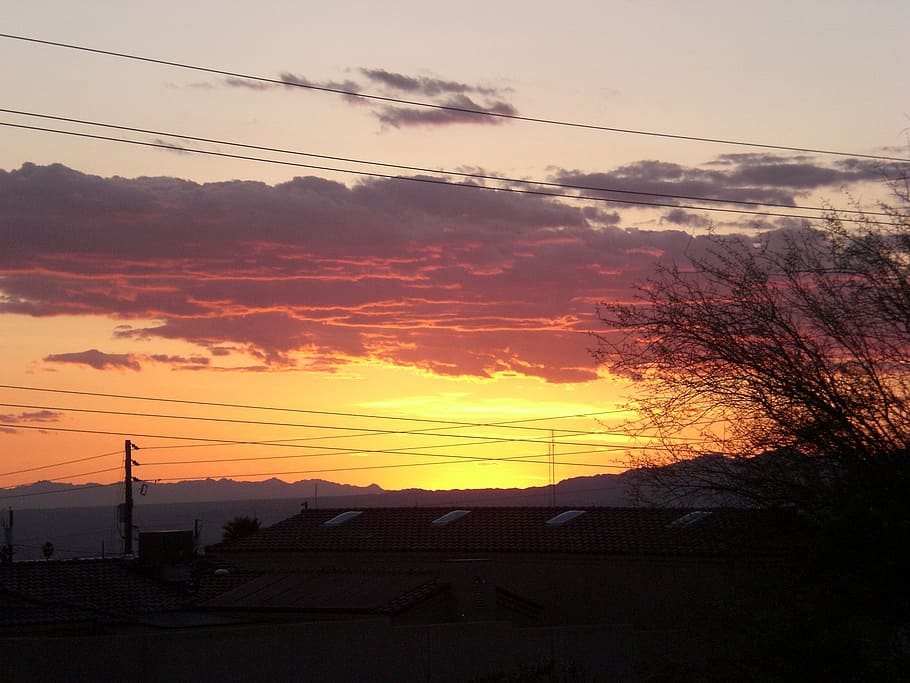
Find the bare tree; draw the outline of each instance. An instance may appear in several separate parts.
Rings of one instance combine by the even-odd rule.
[[[643,389],[638,405],[642,432],[654,436],[653,447],[634,462],[655,476],[649,483],[667,495],[705,495],[765,505],[787,505],[824,515],[852,502],[867,507],[873,498],[907,497],[910,432],[910,209],[906,192],[898,192],[898,205],[848,221],[833,212],[822,227],[769,231],[756,237],[712,235],[692,240],[687,263],[662,265],[652,279],[640,284],[635,304],[603,304],[598,311],[607,331],[597,335],[596,358],[617,373],[640,380]]]

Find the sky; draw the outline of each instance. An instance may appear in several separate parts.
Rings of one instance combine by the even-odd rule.
[[[906,68],[907,2],[666,2],[258,3],[182,3],[34,2],[5,7],[0,40],[0,378],[0,488],[44,480],[108,484],[122,478],[125,439],[139,446],[135,476],[152,483],[194,477],[320,479],[390,488],[524,487],[569,477],[621,471],[640,442],[630,435],[636,386],[593,363],[598,302],[628,302],[658,263],[680,262],[713,231],[742,233],[799,227],[825,207],[874,209],[895,159],[908,157],[910,75]]]

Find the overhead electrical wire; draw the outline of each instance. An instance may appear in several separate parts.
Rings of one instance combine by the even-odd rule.
[[[75,474],[69,474],[64,477],[68,480],[96,474],[106,473],[118,471],[123,471],[123,465],[119,465],[119,466],[96,470],[92,471],[82,472]],[[54,482],[54,479],[49,481]]]
[[[9,427],[69,433],[92,434],[112,436],[131,436],[138,439],[165,439],[179,441],[192,441],[219,444],[236,444],[252,446],[281,446],[302,449],[325,451],[331,451],[330,455],[372,454],[377,455],[402,455],[414,457],[439,457],[466,458],[475,456],[461,456],[449,454],[414,453],[414,449],[371,449],[367,448],[351,449],[341,449],[329,446],[301,445],[250,440],[237,440],[206,437],[128,432],[61,427],[36,426],[17,424],[10,425],[0,424],[0,427]],[[626,451],[642,448],[632,444],[575,444],[575,445],[592,447],[590,452]],[[288,457],[317,457],[314,453]],[[543,440],[536,444],[545,444]]]
[[[322,85],[266,77],[126,53],[7,33],[0,33],[0,38],[9,39],[159,65],[275,85],[313,90],[386,103],[439,110],[501,119],[598,131],[723,145],[877,160],[905,162],[910,160],[902,157],[855,153],[836,150],[781,145],[672,133],[624,128],[515,114],[405,99],[365,93]]]
[[[130,435],[136,438],[163,438],[177,440],[201,441],[214,445],[236,444],[249,445],[272,445],[326,451],[318,454],[297,454],[289,456],[256,456],[252,457],[167,461],[148,461],[144,464],[152,467],[163,465],[196,464],[219,462],[249,461],[286,458],[315,457],[322,455],[368,454],[403,455],[414,457],[425,457],[448,458],[451,462],[466,461],[513,461],[538,463],[543,454],[500,457],[478,456],[459,456],[451,454],[428,453],[415,451],[438,447],[430,445],[393,449],[342,449],[330,446],[315,446],[308,444],[288,443],[286,439],[279,442],[242,441],[154,434],[137,434],[131,431]],[[562,455],[589,453],[601,454],[608,451],[636,449],[636,445],[630,444],[615,445],[611,444],[595,444],[568,442],[560,442],[560,445],[569,445],[592,446],[587,450],[570,452]],[[124,433],[98,430],[52,427],[45,425],[35,426],[16,423],[7,427],[83,433],[93,433],[125,435]],[[488,437],[495,442],[506,442],[521,441],[542,444],[545,440]],[[599,465],[587,463],[563,463],[569,465],[575,464],[581,466],[624,468],[616,465]],[[284,409],[267,406],[245,406],[249,408],[284,410],[295,412],[300,409]],[[79,462],[101,456],[93,456],[63,463],[56,463],[46,467],[57,466],[73,462]],[[196,419],[190,416],[154,415],[154,417]],[[196,401],[172,399],[159,399],[181,403],[201,403]],[[72,393],[67,390],[50,390],[42,388],[30,388],[37,391],[59,391],[63,393]],[[148,414],[115,412],[115,414],[134,416],[143,416]],[[224,420],[229,422],[250,423],[257,424],[257,421],[237,420]],[[153,397],[131,397],[141,400],[160,400]],[[487,442],[475,441],[460,445],[480,445]],[[70,478],[82,476],[96,472],[82,473],[69,475]],[[290,423],[279,423],[285,426],[301,427],[301,425]],[[165,448],[169,446],[147,446],[146,449]],[[99,412],[110,414],[115,411],[97,411],[89,410],[85,412]],[[497,423],[486,423],[481,426],[495,425]],[[468,436],[468,438],[477,439],[482,437]],[[120,468],[112,468],[104,471],[113,471]],[[392,434],[399,433],[389,430],[385,430]],[[216,404],[235,406],[237,404]],[[468,426],[478,426],[470,422]],[[431,436],[438,436],[438,434],[427,434]],[[277,423],[261,423],[271,425]],[[564,417],[578,417],[576,415]],[[69,409],[63,406],[62,410]],[[449,444],[442,447],[451,447]],[[113,455],[112,452],[104,455]],[[534,418],[538,420],[546,418]],[[519,422],[515,420],[508,422]]]
[[[367,452],[390,455],[408,455],[432,457],[460,457],[443,454],[414,453],[440,447],[447,448],[519,441],[531,443],[543,443],[553,438],[529,439],[517,439],[505,437],[483,437],[463,435],[472,441],[458,444],[441,444],[401,447],[394,449],[346,449],[330,446],[315,446],[298,442],[311,439],[302,438],[262,441],[228,441],[221,439],[188,439],[199,443],[157,446],[145,446],[146,450],[192,446],[257,445],[288,447],[323,451],[317,454],[214,459],[187,461],[174,461],[159,464],[200,464],[207,462],[217,462],[308,457],[331,455],[360,454]],[[448,420],[440,421],[424,418],[405,418],[383,415],[330,411],[318,411],[270,406],[222,403],[157,397],[114,394],[11,385],[0,385],[1,388],[29,391],[136,400],[141,401],[174,403],[297,413],[315,413],[325,415],[379,419],[390,419],[398,421],[442,422],[449,427],[434,427],[433,430],[473,427],[510,427],[520,429],[540,429],[533,427],[519,427],[520,423],[532,421],[537,422],[545,420],[568,419],[626,412],[626,409],[546,417],[518,419],[503,422],[463,423]],[[181,416],[118,411],[108,411],[41,406],[42,409],[71,410],[82,412],[166,418],[197,419],[191,416]],[[619,450],[629,451],[645,447],[632,444],[595,444],[560,441],[559,445],[593,446],[596,453]],[[302,425],[295,423],[281,423],[221,418],[197,418],[204,420],[214,419],[221,422],[275,426],[322,428],[326,425]],[[397,435],[411,435],[416,434],[451,437],[451,434],[434,434],[427,431],[376,430],[372,432],[358,432],[358,435],[381,433]],[[13,427],[84,433],[112,433],[89,430],[26,425],[16,423],[7,426]],[[606,436],[612,434],[604,431],[586,432],[578,430],[566,430],[572,435]],[[140,435],[148,437],[187,440],[186,437],[177,437],[170,435]],[[18,407],[38,408],[38,406],[14,404]],[[57,463],[46,467],[58,466],[67,463]],[[357,429],[332,426],[337,429]],[[611,435],[626,436],[618,432]],[[158,464],[149,461],[149,465]],[[133,432],[130,436],[138,436]]]
[[[368,171],[332,167],[209,150],[203,150],[157,142],[140,141],[117,137],[5,122],[0,122],[0,126],[133,145],[216,157],[301,168],[383,179],[497,192],[595,202],[676,209],[779,218],[822,221],[827,219],[827,215],[813,215],[719,207],[711,207],[672,203],[612,198],[592,195],[574,194],[510,187],[496,187],[418,176],[404,176]],[[855,218],[843,217],[842,221],[863,223],[873,225],[896,226],[895,222],[877,221],[866,218]]]
[[[200,416],[196,416],[118,411],[99,409],[78,408],[62,406],[42,406],[26,404],[0,403],[1,406],[27,409],[64,411],[93,414],[180,420],[264,426],[331,430],[348,432],[360,428],[335,425],[292,423]],[[496,437],[471,434],[455,434],[432,431],[427,432],[421,431],[419,435],[486,441],[532,442],[537,443],[548,440],[547,437],[532,438],[522,437]],[[370,432],[374,435],[397,435],[410,434],[401,430],[375,429]],[[558,444],[567,445],[589,446],[593,444],[560,440]],[[591,434],[601,435],[600,431]]]
[[[80,412],[171,419],[194,420],[256,425],[355,431],[355,434],[316,436],[240,443],[230,445],[274,445],[307,448],[299,442],[379,435],[419,435],[469,439],[479,439],[483,442],[517,442],[540,443],[551,440],[553,431],[562,433],[558,445],[571,445],[612,447],[612,444],[595,444],[564,441],[569,436],[610,436],[629,437],[627,432],[599,430],[587,430],[522,426],[526,423],[584,418],[628,412],[628,408],[544,417],[527,418],[490,422],[468,422],[374,414],[306,409],[168,398],[79,391],[0,384],[0,388],[37,392],[189,405],[304,414],[350,418],[429,423],[441,426],[416,430],[392,430],[372,428],[368,429],[333,425],[307,424],[190,416],[76,408],[61,406],[38,406],[30,404],[0,403],[12,407]],[[441,431],[468,428],[492,428],[543,431],[547,436],[538,438],[519,438],[466,435],[440,434]],[[219,442],[146,447],[152,449],[226,445]],[[453,446],[447,445],[409,447],[404,450]],[[458,445],[480,445],[480,441]]]
[[[362,469],[387,469],[411,466],[460,464],[466,462],[516,463],[543,464],[539,458],[547,458],[549,454],[533,454],[498,458],[489,456],[461,456],[449,454],[405,454],[404,455],[445,458],[444,462],[439,461],[418,463],[390,463],[342,468],[325,468],[314,470],[301,470],[263,473],[209,474],[198,477],[181,477],[167,478],[148,476],[135,479],[142,481],[168,481],[221,478],[271,476],[320,472],[357,470]],[[179,461],[134,463],[138,467],[171,466],[185,464],[198,464],[202,462],[224,462],[251,461],[273,459],[268,457],[255,457],[251,458],[219,459],[204,461]],[[627,469],[627,466],[601,463],[587,463],[560,461],[559,465],[589,467],[599,469]],[[103,473],[122,471],[122,466],[66,475],[66,480]],[[567,452],[563,455],[580,455],[603,452],[597,450]],[[398,454],[394,451],[378,449],[374,451],[365,451],[376,454]],[[41,491],[22,495],[42,495]],[[312,456],[279,456],[277,457],[313,457]],[[49,483],[64,483],[52,479]],[[0,499],[18,496],[0,496]],[[80,490],[86,487],[79,487],[71,490]],[[52,493],[57,491],[43,492]]]
[[[549,432],[551,428],[518,427],[518,423],[582,418],[628,412],[626,408],[602,411],[546,417],[515,419],[503,422],[468,422],[445,419],[412,417],[342,411],[334,411],[232,403],[173,398],[59,389],[54,388],[0,384],[0,389],[16,390],[90,397],[132,400],[212,407],[306,414],[350,418],[359,418],[435,424],[469,428],[474,427],[507,427],[512,424],[517,429],[542,429]]]
[[[132,431],[122,431],[60,427],[29,425],[18,423],[0,423],[0,427],[49,431],[70,433],[93,434],[111,436],[120,436],[138,438],[163,439],[202,442],[217,445],[278,446],[302,449],[344,451],[340,454],[359,453],[381,453],[394,454],[396,450],[388,449],[341,449],[329,446],[300,445],[291,443],[268,441],[226,439],[175,435],[139,433]],[[593,446],[598,449],[609,450],[637,449],[637,446],[625,444],[574,444],[576,445]],[[536,441],[530,440],[534,443],[545,444],[544,440]],[[559,445],[574,445],[564,442]]]
[[[772,202],[753,201],[625,189],[507,177],[480,173],[473,173],[352,158],[216,139],[107,123],[10,109],[0,108],[0,113],[4,113],[117,130],[234,147],[364,165],[458,177],[470,179],[523,184],[572,190],[601,192],[615,194],[695,201],[747,206],[766,207],[824,212],[831,211],[828,207],[783,204]],[[866,211],[859,209],[838,209],[838,214],[852,214],[888,216],[888,212]]]
[[[98,455],[70,460],[39,466],[12,471],[0,473],[0,477],[10,476],[16,474],[26,473],[44,469],[48,469],[60,466],[82,462],[120,454],[122,450],[118,450]]]

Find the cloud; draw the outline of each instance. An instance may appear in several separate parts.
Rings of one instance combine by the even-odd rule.
[[[27,166],[0,176],[0,312],[40,316],[108,316],[115,340],[130,345],[131,353],[105,353],[97,349],[46,355],[45,362],[79,364],[102,370],[137,370],[149,363],[167,364],[179,371],[275,371],[289,368],[329,372],[361,362],[388,363],[448,376],[491,377],[516,374],[552,382],[577,382],[596,378],[586,332],[600,326],[593,313],[596,302],[629,300],[631,284],[651,275],[656,259],[681,258],[693,239],[680,229],[637,230],[628,212],[537,197],[393,180],[368,180],[352,186],[306,176],[276,186],[240,181],[200,184],[172,178],[100,178],[58,165]],[[646,161],[592,174],[636,188],[633,178],[648,187],[722,191],[727,177],[746,196],[794,194],[820,173],[747,173],[771,160],[730,159],[706,169]],[[676,208],[663,217],[674,225],[697,226],[700,217]],[[156,345],[186,343],[185,353],[164,353]],[[834,166],[836,178],[867,171]]]
[[[706,227],[710,225],[711,221],[707,216],[686,211],[682,209],[672,209],[663,216],[661,220],[677,225],[699,227]]]
[[[802,155],[792,158],[771,154],[728,154],[700,167],[652,160],[645,160],[627,164],[607,172],[553,171],[556,182],[591,188],[584,192],[617,200],[685,204],[693,203],[685,197],[716,199],[720,207],[726,202],[756,202],[795,206],[798,198],[821,188],[838,189],[843,186],[861,182],[882,181],[882,170],[878,165],[859,162],[841,161],[829,166],[811,161]]]
[[[411,93],[418,93],[429,96],[454,93],[458,94],[475,93],[484,95],[497,96],[501,94],[502,90],[494,88],[477,86],[455,81],[451,81],[434,78],[409,76],[380,69],[373,69],[361,68],[360,72],[372,82],[389,88],[395,91]]]
[[[83,352],[52,354],[44,357],[44,362],[55,363],[66,363],[87,365],[98,370],[117,368],[138,371],[142,368],[131,354],[112,354],[104,353],[96,349],[91,349]]]
[[[224,83],[229,86],[232,87],[257,91],[262,91],[269,90],[275,87],[275,84],[259,81],[234,77],[229,77],[224,79]]]
[[[508,120],[502,116],[489,116],[462,110],[509,116],[518,115],[517,109],[505,99],[506,89],[423,76],[412,76],[376,68],[359,68],[358,72],[366,79],[366,83],[348,79],[341,81],[320,81],[290,72],[282,72],[278,79],[287,86],[298,86],[350,94],[343,99],[350,104],[371,107],[376,118],[386,127],[398,128],[410,126],[435,126],[459,124],[496,125]],[[442,108],[424,107],[413,105],[384,104],[368,98],[358,97],[360,93],[381,97],[406,99],[418,96]],[[278,84],[232,77],[223,80],[227,86],[262,91],[284,86]],[[482,102],[475,100],[470,95],[482,98]]]
[[[17,413],[12,413],[0,414],[0,433],[15,434],[21,431],[9,425],[32,425],[35,423],[52,423],[59,422],[64,413],[48,410],[38,410],[36,411],[28,411]],[[47,430],[39,429],[39,433],[47,433]]]
[[[455,95],[439,103],[440,109],[405,107],[383,107],[376,115],[383,124],[397,128],[408,126],[434,126],[466,123],[492,125],[500,124],[508,119],[504,117],[515,116],[519,113],[513,106],[503,101],[492,101],[485,104],[478,103],[465,95]],[[483,114],[496,114],[496,116],[489,116]]]
[[[39,411],[21,412],[17,414],[0,414],[0,422],[5,423],[12,423],[16,424],[20,423],[33,422],[47,423],[50,422],[58,422],[64,413],[48,410],[37,410]]]
[[[342,91],[350,93],[359,93],[363,87],[356,82],[351,80],[339,81],[314,81],[302,76],[288,72],[284,72],[280,74],[279,78],[284,84],[292,86],[302,86],[310,88],[331,90],[332,91]],[[228,79],[228,85],[251,87],[247,85],[250,81],[238,79]],[[265,88],[272,87],[260,82],[253,82],[257,84],[253,89],[261,89],[257,86],[261,85]]]
[[[183,365],[207,365],[211,362],[209,358],[200,356],[187,357],[174,355],[160,354],[153,354],[147,357],[150,360],[160,363]]]

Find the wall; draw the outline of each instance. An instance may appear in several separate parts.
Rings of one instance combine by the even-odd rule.
[[[631,681],[631,631],[627,628],[612,626],[518,629],[501,622],[468,623],[427,626],[393,626],[382,620],[347,622],[304,623],[143,632],[104,636],[0,638],[0,658],[3,681],[39,681],[46,682],[84,680],[129,681],[297,681],[425,681],[462,683],[478,677],[504,674],[516,680],[540,667],[561,673],[565,680]]]

